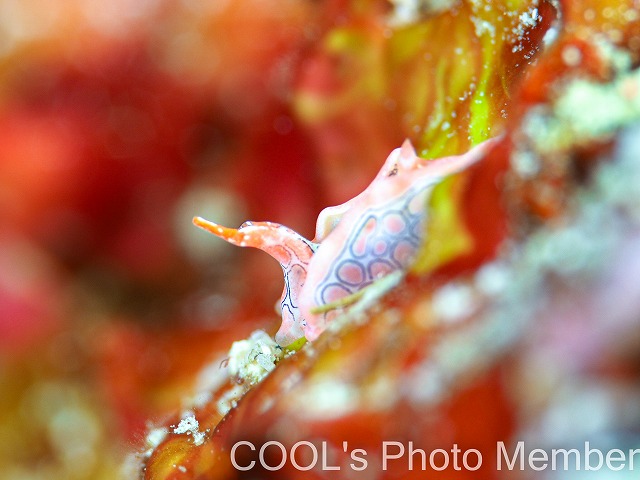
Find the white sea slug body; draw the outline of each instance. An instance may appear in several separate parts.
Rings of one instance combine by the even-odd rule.
[[[317,219],[316,238],[311,242],[285,226],[269,222],[246,222],[237,230],[224,227],[200,218],[193,219],[195,224],[236,245],[257,247],[267,252],[279,261],[283,269],[285,285],[281,299],[282,324],[276,335],[276,341],[284,347],[303,337],[313,341],[322,333],[338,312],[331,306],[340,304],[340,300],[354,295],[377,280],[395,271],[406,271],[411,265],[424,239],[425,225],[428,220],[427,200],[434,187],[447,176],[461,171],[483,158],[497,140],[494,138],[481,143],[465,154],[428,161],[417,156],[409,141],[391,153],[374,180],[364,191],[344,204],[324,209]]]

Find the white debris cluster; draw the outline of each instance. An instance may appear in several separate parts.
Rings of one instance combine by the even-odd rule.
[[[235,376],[244,383],[250,386],[259,382],[269,373],[275,368],[275,364],[283,357],[283,350],[267,333],[261,330],[257,330],[252,333],[248,339],[237,341],[233,343],[229,352],[228,368],[230,375]]]
[[[394,26],[400,26],[419,22],[424,16],[431,15],[435,15],[451,9],[457,4],[457,0],[390,0],[393,7],[392,14],[390,20],[390,24]]]
[[[531,7],[530,9],[520,14],[518,18],[519,20],[518,24],[514,27],[513,32],[518,40],[522,40],[524,37],[528,29],[534,28],[542,18],[539,14],[537,7]]]
[[[196,446],[202,445],[204,443],[206,432],[199,432],[199,423],[195,416],[192,412],[186,412],[183,416],[177,427],[173,427],[173,434],[184,434],[191,435]]]

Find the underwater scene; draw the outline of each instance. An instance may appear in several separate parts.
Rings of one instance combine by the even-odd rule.
[[[640,474],[640,0],[111,0],[0,0],[0,480],[416,479],[449,480],[632,480]]]

